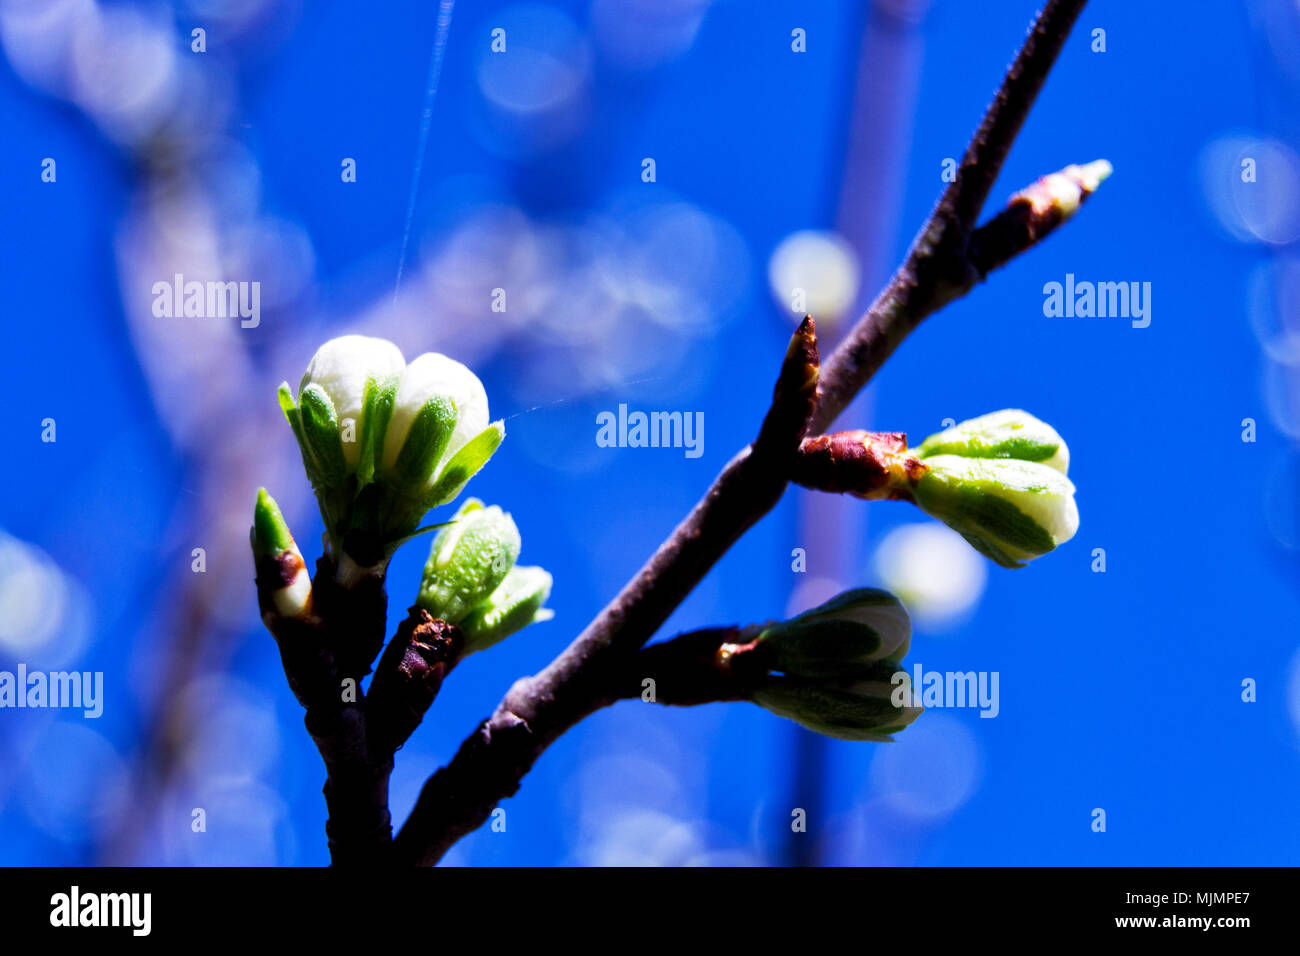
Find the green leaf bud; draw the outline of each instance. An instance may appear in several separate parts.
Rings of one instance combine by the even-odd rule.
[[[968,420],[927,438],[914,452],[923,459],[939,455],[956,455],[967,458],[1012,459],[1041,463],[1064,474],[1068,473],[1069,451],[1061,436],[1049,425],[1030,414],[1018,409],[1006,409]]]
[[[1072,482],[1058,470],[1042,463],[1012,459],[967,458],[944,454],[923,459],[928,468],[913,488],[914,499],[921,509],[958,531],[980,552],[1004,567],[1017,568],[1068,540],[1077,532],[1079,518]]]
[[[504,580],[516,561],[521,545],[520,534],[511,516],[496,506],[485,507],[481,501],[471,498],[465,502],[449,524],[433,540],[417,600],[433,617],[457,624],[472,610],[490,596]]]
[[[553,616],[553,612],[542,607],[549,596],[552,584],[552,576],[542,568],[533,566],[515,566],[489,597],[462,620],[460,625],[466,639],[465,654],[471,653],[491,646],[532,623],[548,620]]]
[[[848,591],[788,621],[766,626],[758,635],[772,670],[808,678],[835,677],[846,678],[869,671],[880,661],[898,662],[906,653],[910,644],[911,624],[906,610],[894,595],[880,589],[860,588]]]

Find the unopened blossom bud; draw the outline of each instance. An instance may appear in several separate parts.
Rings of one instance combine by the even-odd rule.
[[[367,388],[383,382],[402,371],[404,360],[398,347],[385,339],[358,335],[345,335],[328,341],[320,347],[310,361],[299,385],[299,404],[302,405],[304,395],[313,385],[318,389],[320,398],[316,403],[331,414],[339,431],[339,443],[348,471],[355,471],[359,461],[364,435],[363,411],[365,407]]]
[[[433,540],[416,603],[427,610],[435,618],[456,624],[492,594],[515,564],[521,545],[520,534],[511,516],[496,506],[485,507],[481,501],[472,498],[465,502],[451,521]]]
[[[396,346],[382,339],[349,334],[326,342],[311,359],[295,399],[287,383],[280,386],[280,404],[300,444],[304,465],[316,493],[339,567],[382,567],[396,545],[415,532],[425,511],[454,499],[496,450],[505,435],[502,422],[489,423],[487,397],[481,382],[467,367],[443,355],[427,353],[406,364]]]
[[[1066,477],[1070,454],[1062,437],[1050,426],[1023,410],[1007,409],[971,419],[926,439],[916,451],[926,470],[912,488],[913,499],[925,511],[961,533],[972,546],[1002,566],[1016,568],[1067,541],[1076,533],[1079,521],[1072,482]]]
[[[896,665],[882,662],[873,675],[854,680],[839,681],[815,680],[785,676],[774,677],[752,693],[751,700],[779,716],[790,719],[819,734],[846,740],[887,742],[919,716],[923,709],[915,706],[896,706],[892,698],[895,687],[890,681]]]
[[[1073,485],[1067,477],[1069,449],[1054,428],[1025,412],[1012,408],[966,421],[928,438],[919,446],[910,450],[902,433],[840,432],[803,440],[790,475],[796,483],[818,490],[849,493],[868,499],[910,500],[963,535],[976,549],[1004,567],[1017,568],[1073,537],[1079,522]]]
[[[1027,561],[1050,551],[1076,534],[1079,519],[1072,482],[1061,472],[1045,464],[1015,459],[969,458],[944,454],[924,458],[927,469],[913,489],[914,500],[924,511],[961,533],[972,546],[1000,565],[1011,568],[1023,567]]]
[[[734,673],[760,673],[744,696],[766,709],[821,734],[844,739],[888,741],[921,713],[920,707],[903,707],[891,697],[893,677],[910,645],[911,624],[906,610],[894,595],[877,589],[861,588],[848,591],[785,622],[751,626],[740,631],[734,644],[723,644],[717,653],[716,665]]]
[[[941,455],[956,455],[967,458],[1012,459],[1035,462],[1052,467],[1064,475],[1068,472],[1069,452],[1065,442],[1051,426],[1028,413],[1018,409],[1005,409],[965,421],[927,438],[915,451],[920,458]]]
[[[487,462],[505,434],[501,422],[489,424],[488,398],[481,382],[468,367],[439,353],[422,353],[401,371],[393,401],[392,410],[378,463],[382,474],[395,474],[411,493],[425,499],[429,508],[455,499],[469,479]]]
[[[258,491],[250,537],[259,581],[264,583],[263,592],[269,596],[270,606],[262,608],[264,614],[272,613],[285,618],[305,617],[310,613],[312,592],[310,579],[305,563],[275,500],[263,488]]]
[[[877,662],[897,662],[907,653],[912,627],[907,612],[895,596],[885,591],[872,588],[860,588],[845,592],[819,606],[786,621],[765,626],[757,636],[769,667],[784,674],[808,678],[838,677],[847,678],[872,671]]]
[[[551,619],[554,612],[543,607],[552,587],[552,576],[542,568],[533,566],[515,566],[486,600],[473,609],[460,623],[466,642],[464,653],[468,654],[491,646],[530,624]]]

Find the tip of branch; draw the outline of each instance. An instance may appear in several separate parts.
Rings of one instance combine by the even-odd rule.
[[[790,339],[774,389],[772,404],[765,418],[759,435],[758,444],[794,453],[805,432],[806,425],[815,407],[820,371],[820,359],[814,317],[806,315]]]
[[[820,371],[820,361],[815,319],[810,315],[805,316],[789,342],[782,369],[774,394],[775,399],[783,388],[792,393],[801,393],[810,389],[815,391]]]
[[[1113,173],[1113,166],[1107,159],[1098,159],[1079,167],[1068,167],[1072,169],[1078,169],[1090,184],[1089,192],[1093,191]]]
[[[1071,165],[1057,172],[1043,177],[1011,198],[1009,207],[1018,203],[1028,203],[1035,215],[1055,220],[1054,225],[1072,215],[1078,208],[1113,172],[1113,166],[1104,158],[1082,165]]]
[[[1113,172],[1111,163],[1103,158],[1081,165],[1070,165],[1061,170],[1042,177],[1031,185],[1013,195],[1004,210],[972,233],[968,251],[969,262],[982,277],[1034,245],[1072,216]]]

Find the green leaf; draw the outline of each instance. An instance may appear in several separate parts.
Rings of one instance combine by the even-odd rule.
[[[480,500],[471,498],[460,509],[452,523],[434,538],[425,567],[417,602],[435,617],[457,624],[475,607],[491,595],[504,580],[517,559],[521,544],[519,532],[512,518],[498,507],[484,508]]]
[[[287,420],[293,425],[293,413],[297,413],[297,406],[292,394],[289,384],[287,381],[280,383],[277,393],[279,404]]]
[[[553,612],[542,607],[551,592],[552,576],[542,568],[534,566],[515,566],[506,576],[504,580],[483,603],[473,609],[461,622],[460,626],[466,637],[466,654],[485,649],[495,644],[532,623],[548,620],[553,616]]]
[[[276,502],[267,492],[265,488],[259,488],[255,506],[253,532],[253,544],[255,552],[275,558],[294,547],[294,541],[291,533]]]
[[[451,501],[458,495],[470,478],[480,470],[492,456],[503,440],[505,432],[503,420],[491,424],[459,449],[447,463],[439,474],[433,487],[426,497],[426,510]]]
[[[771,649],[771,669],[812,678],[854,674],[875,659],[881,648],[881,635],[871,627],[851,621],[802,621],[794,620],[763,634],[760,639]]]
[[[778,677],[772,679],[753,693],[752,700],[771,712],[794,721],[819,734],[846,740],[888,742],[922,712],[920,707],[895,707],[891,698],[895,686],[887,679],[840,686]]]
[[[289,424],[299,446],[305,472],[313,488],[321,486],[318,463],[306,439],[302,422],[302,415],[296,404],[289,386],[287,382],[283,382],[278,389],[278,399],[282,412]]]
[[[362,418],[364,430],[358,474],[359,485],[363,486],[373,481],[375,472],[382,460],[384,441],[391,417],[399,379],[399,375],[392,375],[380,380],[368,377],[365,391]]]
[[[872,669],[876,661],[900,659],[908,650],[911,632],[910,618],[898,598],[886,591],[873,588],[859,588],[844,592],[790,620],[765,626],[759,635],[773,670],[810,678],[859,676]]]
[[[1005,409],[962,422],[944,431],[928,437],[915,451],[923,459],[941,455],[955,455],[967,458],[1010,459],[1044,463],[1064,474],[1068,471],[1069,451],[1061,437],[1051,426],[1025,411],[1017,409]]]
[[[458,415],[455,403],[449,396],[436,395],[430,397],[419,410],[393,465],[393,472],[397,480],[407,485],[422,488],[429,480],[440,461],[455,430]]]
[[[332,403],[327,393],[319,385],[312,383],[299,396],[303,433],[317,463],[319,477],[326,487],[336,487],[342,484],[346,476],[346,466],[337,417]]]
[[[927,459],[930,468],[913,488],[916,504],[963,535],[977,550],[1004,567],[1019,568],[1028,560],[1049,552],[1073,536],[1079,523],[1073,484],[1061,472],[1045,464],[1013,460],[981,460],[941,454]]]

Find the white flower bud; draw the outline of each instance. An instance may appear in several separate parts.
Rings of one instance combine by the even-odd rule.
[[[300,383],[299,396],[311,384],[320,386],[332,402],[340,427],[351,419],[354,440],[342,442],[344,458],[349,469],[355,469],[359,460],[363,425],[362,418],[367,380],[381,381],[402,371],[405,362],[397,346],[385,339],[358,335],[346,335],[329,340],[320,347],[312,358]]]
[[[488,399],[481,381],[468,367],[442,354],[424,353],[412,361],[401,373],[392,412],[383,446],[382,465],[390,469],[396,461],[417,416],[429,398],[441,395],[449,398],[455,403],[456,425],[439,462],[447,461],[467,442],[485,429],[489,425]],[[431,478],[438,473],[435,466]]]

